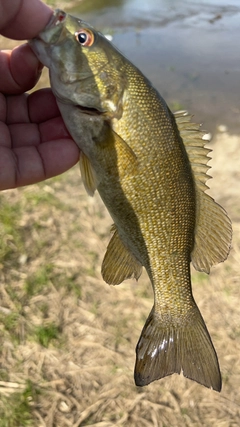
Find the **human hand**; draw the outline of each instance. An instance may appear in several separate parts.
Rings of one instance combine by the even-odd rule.
[[[28,45],[22,45],[11,51],[0,51],[0,190],[32,184],[64,172],[75,164],[79,157],[79,150],[67,131],[60,114],[54,97],[50,89],[39,90],[29,95],[24,92],[33,87],[37,81],[41,72],[41,65]],[[29,39],[34,37],[45,27],[51,16],[53,10],[38,0],[0,0],[0,34],[13,39]]]

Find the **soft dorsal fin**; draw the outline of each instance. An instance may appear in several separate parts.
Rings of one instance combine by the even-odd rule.
[[[87,156],[82,152],[81,152],[80,156],[79,165],[83,183],[85,188],[87,192],[90,196],[93,196],[98,184],[96,175],[94,170]]]
[[[112,226],[112,230],[114,233],[108,245],[106,253],[103,260],[102,267],[102,276],[105,282],[112,285],[117,285],[121,283],[125,280],[134,277],[137,281],[140,276],[142,271],[142,266],[132,253],[125,247],[120,238],[117,230],[115,224]]]
[[[195,238],[194,247],[191,255],[192,263],[197,270],[209,273],[211,266],[225,260],[229,254],[232,235],[232,231],[231,222],[224,209],[219,205],[208,195],[204,192],[209,188],[206,184],[206,181],[211,178],[207,173],[210,168],[207,164],[211,158],[208,155],[211,150],[205,147],[205,142],[203,137],[206,132],[200,131],[200,125],[190,122],[192,116],[185,111],[181,111],[174,114],[176,122],[190,161],[195,183],[196,193],[196,215]]]

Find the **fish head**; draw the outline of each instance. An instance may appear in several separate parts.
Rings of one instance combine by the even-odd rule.
[[[35,38],[30,40],[29,44],[41,62],[49,68],[52,91],[60,102],[70,103],[88,109],[95,109],[98,113],[103,114],[110,118],[120,118],[122,114],[123,95],[127,84],[123,69],[124,65],[123,57],[102,34],[92,28],[89,24],[58,9],[54,13],[50,21],[43,31]]]

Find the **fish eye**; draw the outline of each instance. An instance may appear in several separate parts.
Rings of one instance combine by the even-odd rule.
[[[93,44],[94,40],[94,36],[92,32],[88,30],[87,30],[82,29],[75,33],[76,40],[83,46],[85,46],[89,47]]]

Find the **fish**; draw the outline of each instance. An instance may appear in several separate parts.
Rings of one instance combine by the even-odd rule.
[[[165,101],[139,69],[135,66],[103,35],[81,19],[57,9],[45,29],[35,38],[28,42],[39,59],[49,70],[51,87],[66,126],[80,150],[80,167],[84,186],[90,196],[97,190],[113,220],[112,233],[102,264],[102,277],[109,285],[117,285],[130,278],[138,280],[144,266],[153,288],[154,303],[136,346],[136,358],[134,377],[136,386],[143,386],[174,373],[182,374],[186,377],[216,391],[221,391],[221,374],[217,355],[207,328],[192,294],[190,263],[199,271],[209,273],[212,266],[226,259],[230,251],[232,231],[231,222],[225,210],[206,193],[209,167],[208,163],[210,150],[205,147],[204,133],[201,126],[192,122],[192,117],[186,110],[172,113]]]

